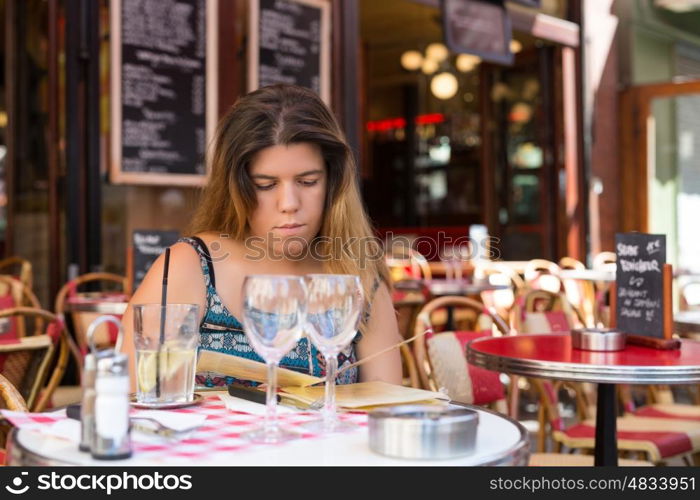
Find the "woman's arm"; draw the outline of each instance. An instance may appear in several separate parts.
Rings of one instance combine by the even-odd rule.
[[[171,247],[168,280],[167,303],[199,304],[199,323],[203,314],[206,301],[206,292],[199,255],[188,243],[177,243]],[[142,282],[132,297],[122,320],[124,331],[124,339],[122,351],[129,356],[129,369],[131,392],[135,392],[136,384],[133,311],[132,306],[137,304],[154,303],[160,303],[161,299],[164,262],[164,255],[160,255],[153,264]]]
[[[385,284],[381,283],[375,294],[372,304],[369,322],[365,333],[357,345],[357,353],[359,360],[401,342],[402,338],[399,333],[394,309],[388,289]],[[364,382],[377,380],[399,385],[402,383],[402,368],[399,347],[376,357],[359,367],[360,381]]]

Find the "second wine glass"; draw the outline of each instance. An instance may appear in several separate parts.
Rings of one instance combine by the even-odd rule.
[[[285,431],[280,427],[276,417],[277,365],[286,353],[290,351],[300,338],[305,324],[306,304],[306,287],[303,277],[275,275],[250,275],[245,278],[243,289],[243,315],[245,332],[253,348],[266,361],[268,372],[267,383],[266,414],[264,427],[259,431],[255,431],[248,436],[253,442],[274,443],[298,437],[296,433]]]
[[[324,356],[326,364],[325,400],[322,412],[323,422],[320,430],[327,432],[337,431],[343,427],[337,416],[335,397],[335,387],[338,365],[338,354],[352,341],[356,334],[360,316],[364,303],[364,296],[360,280],[355,275],[313,274],[307,276],[308,297],[307,310],[308,333],[313,343]]]

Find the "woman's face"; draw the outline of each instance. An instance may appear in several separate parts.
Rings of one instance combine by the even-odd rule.
[[[318,233],[321,227],[326,196],[327,176],[325,164],[319,147],[309,143],[296,143],[298,144],[272,146],[258,152],[249,168],[249,173],[255,188],[257,199],[257,206],[249,217],[250,236],[263,238],[267,241],[266,247],[275,251],[275,255],[283,255],[287,257],[298,257],[303,253],[309,243]]]

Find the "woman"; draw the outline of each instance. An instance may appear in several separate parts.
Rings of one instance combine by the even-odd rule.
[[[275,85],[260,89],[241,98],[220,122],[214,139],[211,157],[211,175],[192,223],[191,238],[183,238],[171,248],[167,298],[169,303],[192,303],[199,304],[201,347],[263,361],[250,347],[241,324],[243,279],[250,274],[291,274],[330,273],[359,275],[365,294],[365,308],[359,331],[351,345],[337,357],[339,369],[398,343],[400,339],[389,291],[389,275],[363,207],[356,180],[356,167],[344,136],[330,111],[313,91],[290,85]],[[401,365],[398,348],[370,360],[358,368],[346,370],[339,378],[340,383],[377,380],[401,384]],[[319,376],[324,374],[323,356],[303,338],[281,362],[281,366]],[[162,255],[156,260],[131,300],[131,304],[160,302],[164,259]],[[130,354],[132,387],[135,383],[132,307],[124,315],[125,348]],[[197,386],[224,386],[236,380],[218,373],[197,373]]]

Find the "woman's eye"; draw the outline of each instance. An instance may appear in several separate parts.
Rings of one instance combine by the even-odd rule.
[[[273,188],[275,184],[273,182],[272,184],[268,184],[262,185],[257,184],[255,185],[257,189],[262,190],[269,190]]]
[[[308,187],[316,185],[318,182],[317,178],[313,180],[304,180],[300,181],[303,186],[308,186]]]

